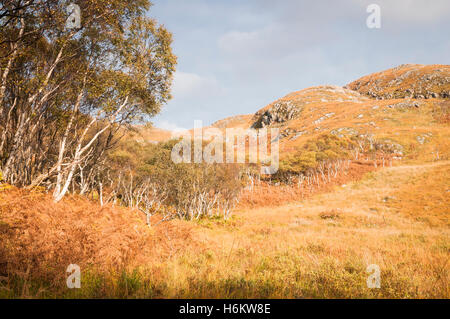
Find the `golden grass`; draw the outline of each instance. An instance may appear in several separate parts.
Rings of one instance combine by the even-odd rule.
[[[357,181],[365,174],[377,169],[374,164],[374,161],[354,161],[350,163],[348,170],[339,173],[336,177],[332,177],[330,181],[325,182],[320,178],[320,185],[313,185],[307,186],[305,182],[300,188],[295,182],[291,185],[279,184],[269,184],[265,182],[261,182],[251,189],[245,189],[241,194],[238,208],[245,209],[259,207],[273,207],[282,206],[288,203],[301,201],[319,193],[328,192],[332,190],[337,185],[341,185],[353,181]]]
[[[26,282],[35,282],[57,290],[65,282],[66,270],[69,264],[78,264],[82,269],[95,271],[95,273],[104,274],[135,268],[150,261],[165,260],[170,256],[172,250],[181,250],[187,240],[189,242],[191,225],[182,221],[175,220],[165,224],[163,228],[148,228],[139,211],[108,205],[103,207],[82,197],[70,197],[57,204],[53,202],[50,194],[14,189],[0,192],[0,239],[1,243],[0,256],[0,278],[6,279],[6,287],[2,288],[8,292],[8,286],[15,286],[17,277]],[[28,297],[28,287],[23,287],[21,293]],[[167,238],[173,238],[170,242]]]
[[[433,163],[392,167],[368,173],[361,181],[350,182],[343,186],[335,186],[331,191],[315,195],[305,200],[273,207],[244,208],[237,211],[231,220],[202,220],[196,223],[177,221],[162,223],[148,231],[136,213],[125,209],[109,207],[94,212],[94,205],[82,199],[69,199],[54,206],[45,195],[8,191],[0,194],[0,219],[10,231],[19,227],[20,231],[13,237],[2,231],[2,244],[7,237],[16,239],[14,246],[10,241],[9,248],[21,247],[25,257],[30,255],[41,245],[29,243],[32,238],[42,244],[65,245],[79,250],[78,236],[66,237],[77,229],[89,238],[102,244],[93,243],[92,254],[80,253],[74,256],[82,260],[66,259],[57,271],[64,272],[67,263],[82,263],[82,289],[69,291],[61,278],[49,284],[42,274],[55,275],[42,267],[33,281],[24,282],[11,277],[0,286],[0,297],[59,297],[248,298],[449,298],[448,263],[450,249],[448,215],[449,199],[447,193],[450,161],[439,161]],[[381,267],[381,289],[368,289],[366,268],[371,263]],[[117,258],[131,257],[122,265],[103,272],[97,267],[112,250]],[[33,237],[23,234],[32,230]],[[57,236],[66,226],[68,231]],[[89,267],[89,258],[93,258],[93,264]]]

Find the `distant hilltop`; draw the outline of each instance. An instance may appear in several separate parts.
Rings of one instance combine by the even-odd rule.
[[[210,126],[223,130],[227,128],[251,128],[276,127],[280,129],[281,151],[288,151],[293,149],[304,141],[324,133],[338,135],[355,135],[380,136],[400,140],[409,140],[412,133],[414,140],[423,140],[424,128],[428,132],[439,130],[438,124],[433,116],[446,111],[450,103],[450,65],[432,65],[404,64],[397,67],[365,76],[342,87],[331,85],[325,85],[307,88],[289,94],[271,103],[252,114],[231,116],[214,123]],[[143,140],[150,141],[168,140],[172,136],[169,131],[143,128]],[[395,110],[411,111],[408,116],[395,112]],[[392,135],[394,131],[399,131]]]
[[[376,99],[416,98],[418,99],[439,98],[450,98],[450,65],[431,65],[409,64],[404,64],[397,67],[380,72],[365,76],[347,85],[346,87]]]

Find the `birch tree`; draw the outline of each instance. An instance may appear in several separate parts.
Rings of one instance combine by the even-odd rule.
[[[0,166],[5,180],[14,185],[33,187],[45,183],[51,185],[55,202],[61,200],[79,175],[80,167],[94,167],[88,161],[98,161],[115,139],[115,133],[132,122],[146,119],[158,113],[161,107],[170,97],[170,86],[177,59],[171,52],[171,34],[154,20],[146,17],[151,4],[146,0],[88,0],[79,2],[81,16],[79,28],[67,28],[67,3],[63,1],[18,0],[14,1],[3,1],[0,10],[0,64],[1,68],[0,105]]]

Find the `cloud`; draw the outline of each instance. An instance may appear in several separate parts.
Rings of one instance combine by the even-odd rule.
[[[238,31],[231,31],[226,33],[219,38],[218,43],[219,48],[229,53],[250,53],[259,50],[263,49],[267,42],[263,40],[269,35],[270,31],[266,28],[266,29],[255,31],[250,32]]]
[[[450,2],[447,0],[434,0],[431,2],[427,1],[407,0],[401,0],[399,1],[382,1],[383,6],[385,9],[387,14],[402,21],[421,22],[436,22],[442,19],[449,19],[450,9]]]
[[[220,36],[217,42],[218,48],[228,55],[233,55],[242,57],[245,56],[251,59],[264,57],[267,58],[278,58],[293,54],[306,48],[319,44],[323,41],[328,40],[332,40],[333,32],[324,32],[324,30],[319,28],[309,28],[305,26],[295,26],[294,22],[290,23],[275,22],[258,29],[250,31],[234,30],[229,31]]]
[[[174,81],[172,93],[175,99],[181,99],[197,97],[202,96],[213,96],[220,95],[224,93],[224,89],[220,85],[215,77],[202,76],[195,73],[189,73],[177,71],[174,77]]]
[[[351,4],[364,7],[372,3],[380,5],[381,9],[381,15],[387,19],[391,20],[391,23],[405,22],[406,23],[415,23],[422,24],[437,23],[443,20],[448,20],[450,13],[450,1],[446,0],[435,0],[431,1],[417,0],[368,0],[364,1],[356,0],[352,0]]]

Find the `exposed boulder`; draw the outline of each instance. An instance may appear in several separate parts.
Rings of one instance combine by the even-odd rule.
[[[270,125],[274,123],[282,123],[290,120],[294,118],[301,112],[301,108],[300,108],[291,101],[280,101],[282,102],[277,102],[270,108],[266,110],[261,114],[255,114],[256,120],[251,127],[255,129],[263,128]]]

